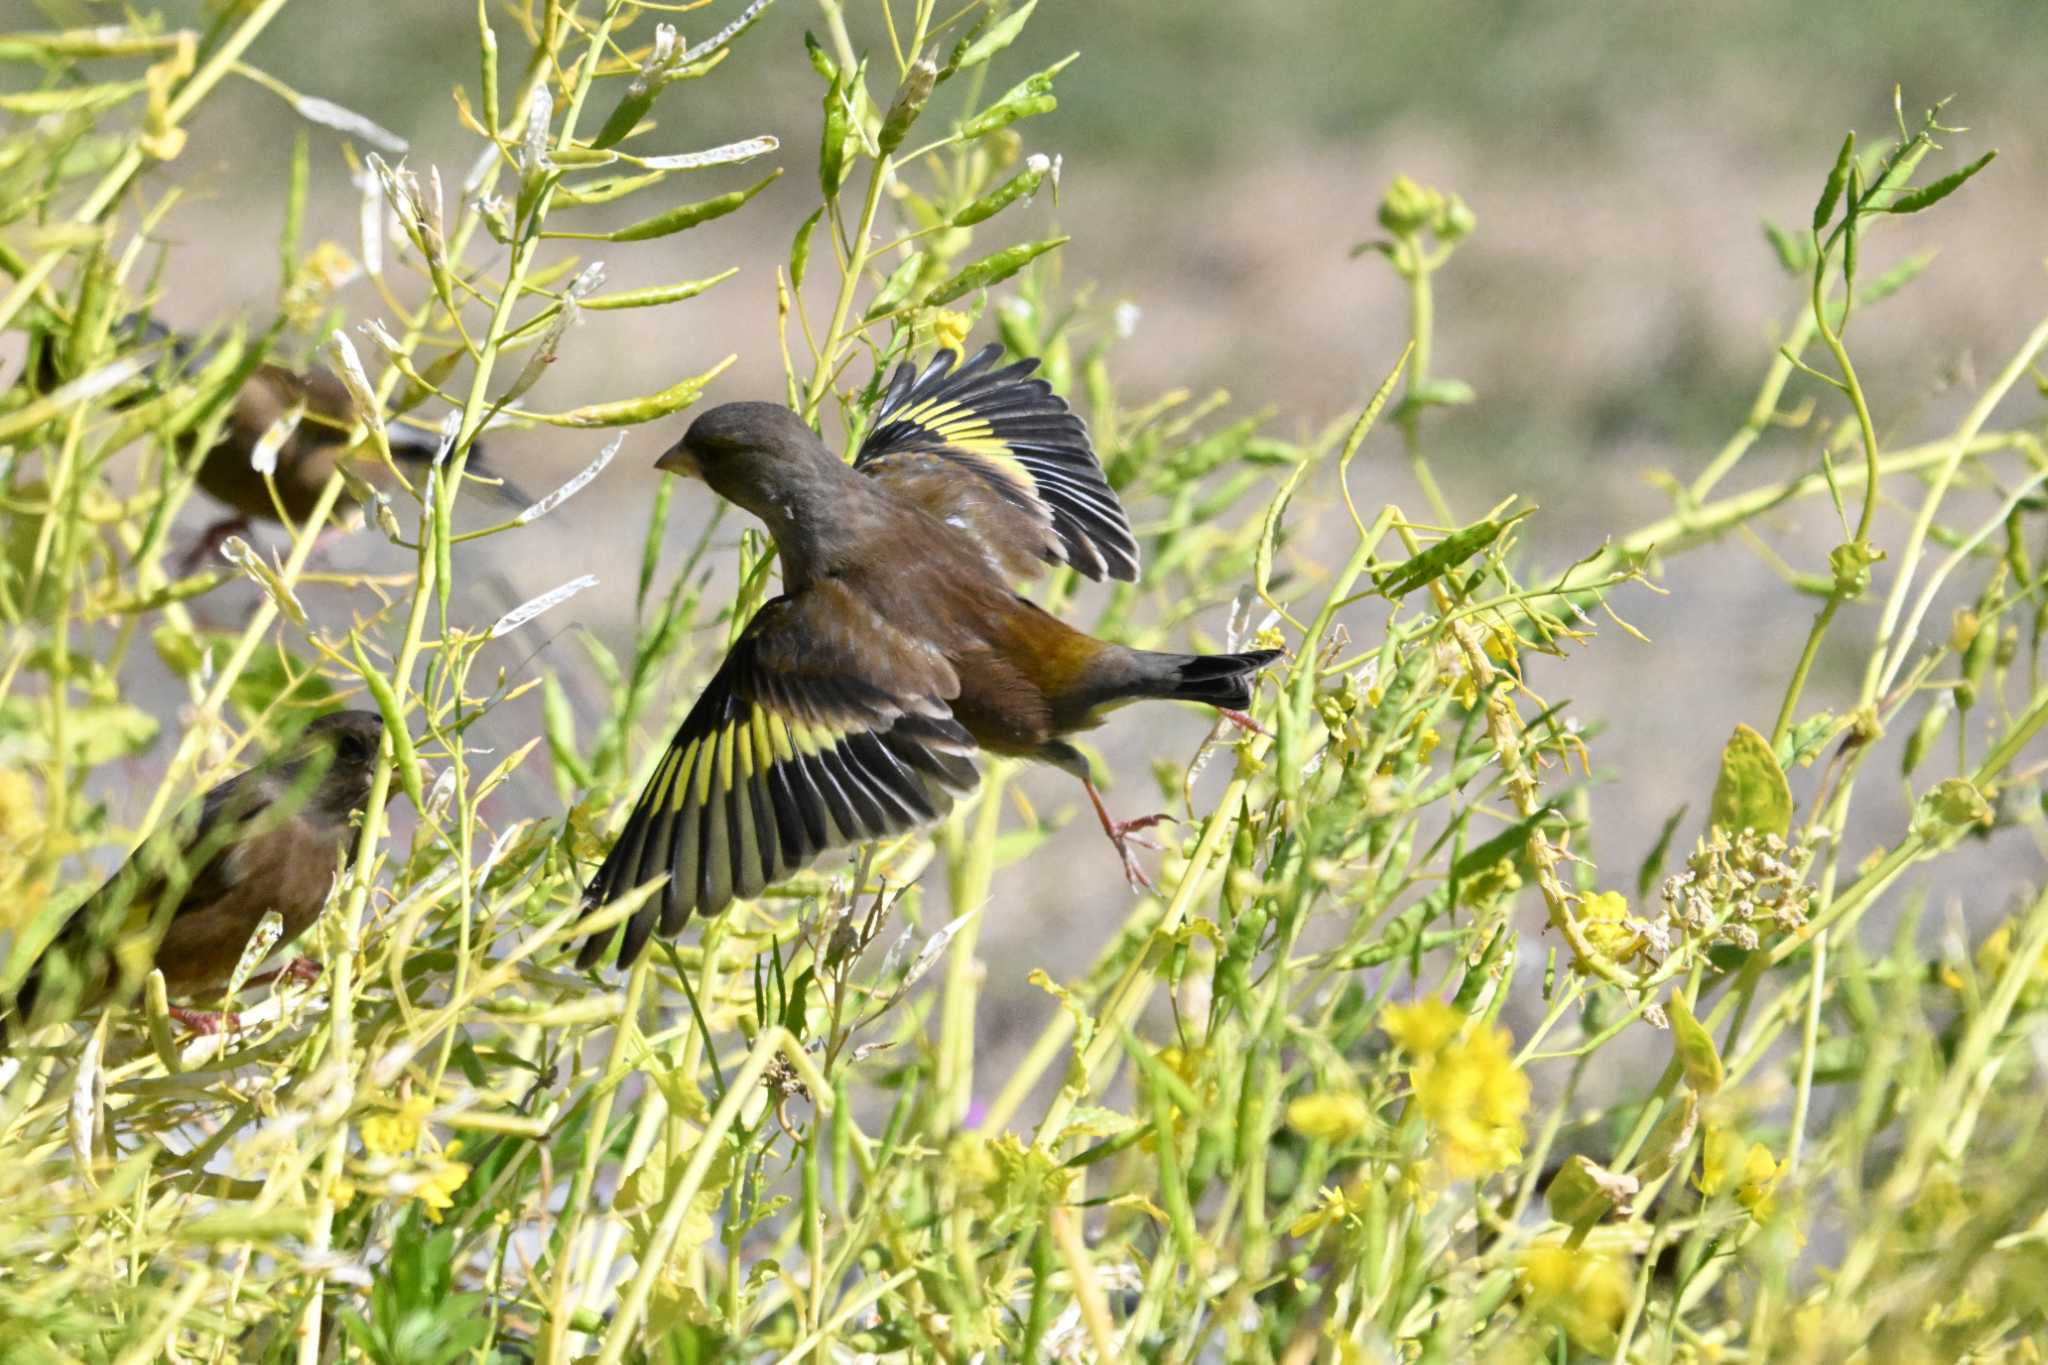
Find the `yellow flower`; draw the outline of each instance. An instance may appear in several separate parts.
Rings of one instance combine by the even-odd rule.
[[[1753,1219],[1759,1222],[1767,1221],[1776,1210],[1774,1189],[1788,1165],[1774,1159],[1765,1144],[1753,1142],[1745,1155],[1741,1181],[1735,1189],[1735,1197],[1750,1213]]]
[[[1440,1196],[1443,1184],[1441,1173],[1433,1164],[1423,1161],[1407,1161],[1396,1168],[1394,1189],[1399,1198],[1423,1213],[1432,1208]]]
[[[317,321],[338,290],[362,272],[355,261],[340,245],[324,239],[303,257],[284,291],[283,309],[292,322],[302,326],[310,326]]]
[[[959,351],[971,329],[973,320],[967,313],[938,309],[931,315],[930,324],[933,343],[939,348]]]
[[[1577,1346],[1592,1353],[1608,1353],[1618,1344],[1616,1334],[1632,1299],[1631,1278],[1625,1265],[1613,1255],[1584,1248],[1570,1249],[1560,1244],[1548,1243],[1529,1247],[1520,1257],[1522,1293],[1535,1315],[1565,1332]]]
[[[1294,1099],[1287,1107],[1286,1122],[1298,1133],[1313,1140],[1335,1143],[1361,1136],[1371,1125],[1371,1111],[1366,1101],[1357,1095],[1337,1093],[1320,1093]]]
[[[1433,1056],[1454,1038],[1464,1023],[1464,1017],[1442,1000],[1431,997],[1408,1004],[1388,1005],[1382,1012],[1382,1028],[1401,1049],[1415,1058]]]
[[[406,1100],[397,1113],[372,1115],[360,1121],[359,1132],[366,1151],[372,1156],[394,1158],[411,1153],[416,1149],[422,1136],[423,1121],[432,1106],[423,1096]]]
[[[1353,1216],[1357,1212],[1344,1192],[1334,1187],[1324,1186],[1319,1190],[1319,1202],[1306,1213],[1292,1222],[1288,1228],[1288,1235],[1299,1238],[1337,1224]]]
[[[1976,955],[1976,965],[1982,988],[1988,992],[2009,967],[2014,953],[2015,920],[2009,919],[1999,925],[1980,945]],[[2023,1006],[2037,1005],[2048,992],[2048,949],[2044,949],[2031,966],[2021,987],[2018,1002]]]
[[[39,798],[34,783],[24,771],[11,767],[0,770],[0,842],[19,848],[25,847],[42,827]]]
[[[423,1176],[411,1192],[425,1207],[428,1219],[437,1224],[441,1221],[441,1214],[452,1207],[452,1196],[465,1182],[472,1170],[469,1164],[447,1159],[453,1157],[462,1147],[461,1141],[449,1143],[442,1160]]]
[[[1701,1194],[1711,1196],[1722,1190],[1743,1154],[1741,1139],[1730,1130],[1716,1125],[1709,1125],[1705,1133],[1701,1166],[1695,1182]]]
[[[1628,900],[1618,892],[1606,891],[1585,899],[1576,918],[1583,936],[1594,950],[1617,964],[1625,963],[1639,954],[1644,946],[1644,936],[1630,925]]]
[[[1773,1158],[1768,1148],[1761,1142],[1752,1142],[1745,1146],[1740,1136],[1727,1129],[1709,1125],[1705,1138],[1701,1169],[1696,1181],[1701,1194],[1711,1196],[1731,1187],[1735,1197],[1758,1223],[1768,1220],[1776,1211],[1775,1188],[1787,1166]]]
[[[1417,1062],[1410,1074],[1422,1113],[1442,1140],[1445,1163],[1455,1178],[1478,1178],[1518,1162],[1525,1133],[1522,1121],[1530,1102],[1530,1080],[1514,1063],[1507,1031],[1483,1028]]]

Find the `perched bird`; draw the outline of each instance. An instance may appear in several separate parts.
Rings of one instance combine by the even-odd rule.
[[[215,444],[207,450],[195,473],[199,487],[232,510],[230,515],[209,524],[183,558],[182,567],[188,572],[214,553],[229,535],[245,533],[254,521],[277,522],[279,507],[296,524],[309,518],[337,464],[349,457],[353,469],[374,485],[385,471],[364,442],[350,443],[359,420],[349,390],[337,374],[317,364],[302,371],[267,362],[256,366],[236,393]],[[127,345],[166,345],[176,369],[186,369],[202,359],[191,340],[177,334],[153,317],[137,314],[122,320]],[[441,451],[439,434],[395,421],[385,426],[392,455],[400,464],[427,467]],[[473,447],[465,473],[486,476],[510,499],[524,499],[524,493],[487,470],[480,444]],[[54,346],[45,346],[37,376],[45,392],[64,380],[57,368]],[[360,507],[356,496],[345,487],[334,508],[338,518],[349,516]],[[260,451],[271,469],[276,501],[256,460]]]
[[[367,801],[384,723],[376,712],[353,710],[320,716],[281,752],[219,784],[142,843],[122,868],[72,914],[32,967],[15,1000],[13,1024],[18,1028],[73,1016],[110,998],[131,996],[152,968],[162,969],[171,997],[202,995],[225,987],[265,915],[274,911],[283,921],[277,947],[291,943],[317,919],[331,889],[338,858],[352,838],[351,820]],[[174,1007],[173,1016],[197,1031],[214,1032],[224,1021],[220,1015]],[[290,969],[305,974],[314,965],[299,958]]]
[[[1079,419],[1025,360],[997,369],[1001,346],[990,346],[963,365],[943,350],[920,372],[906,362],[891,378],[870,432],[850,466],[828,450],[794,411],[772,403],[728,403],[700,415],[656,467],[695,477],[766,524],[779,550],[784,591],[755,614],[679,729],[585,896],[586,914],[665,873],[669,880],[626,923],[617,961],[633,962],[655,929],[672,936],[693,911],[710,915],[803,867],[827,850],[900,832],[938,818],[977,780],[977,751],[1046,761],[1080,778],[1133,883],[1142,882],[1129,836],[1162,817],[1116,822],[1101,801],[1084,756],[1063,737],[1098,725],[1112,708],[1146,698],[1198,701],[1235,713],[1250,704],[1254,676],[1278,651],[1202,656],[1142,651],[1088,637],[1016,593],[1011,580],[1062,563],[1091,578],[1136,579],[1139,548]],[[586,969],[603,957],[610,935],[587,937],[578,960]]]

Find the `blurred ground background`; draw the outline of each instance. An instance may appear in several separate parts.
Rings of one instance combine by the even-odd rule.
[[[2048,117],[2038,80],[2044,23],[2037,3],[1874,6],[1843,0],[1703,6],[1305,0],[1286,3],[1046,4],[993,77],[1001,85],[1074,50],[1055,114],[1022,126],[1029,148],[1064,154],[1064,189],[1006,232],[1071,232],[1064,273],[1143,310],[1116,361],[1130,398],[1171,387],[1227,388],[1242,409],[1270,409],[1281,434],[1303,434],[1356,407],[1392,362],[1407,328],[1402,288],[1379,259],[1349,259],[1394,173],[1465,195],[1480,225],[1439,280],[1437,372],[1473,384],[1480,401],[1431,423],[1435,465],[1458,512],[1473,517],[1512,492],[1543,508],[1526,530],[1535,561],[1557,566],[1669,510],[1646,471],[1694,476],[1737,425],[1800,292],[1764,244],[1761,217],[1802,224],[1846,128],[1875,143],[1891,132],[1893,85],[1903,85],[1908,115],[1951,93],[1956,161],[1996,145],[1997,165],[1938,213],[1900,225],[1866,248],[1867,272],[1935,240],[1942,256],[1919,286],[1860,319],[1851,340],[1887,441],[1937,435],[2043,310]],[[1721,743],[1738,720],[1766,728],[1811,615],[1747,546],[1731,541],[1673,562],[1661,596],[1626,594],[1622,610],[1654,639],[1685,627],[1684,652],[1646,648],[1612,629],[1569,667],[1541,666],[1532,681],[1602,732],[1595,742],[1597,857],[1624,886],[1664,816],[1685,801],[1702,812]],[[763,132],[780,135],[788,175],[745,212],[682,238],[620,252],[610,287],[692,278],[741,264],[740,278],[681,308],[591,318],[533,398],[549,408],[654,390],[739,352],[712,399],[774,395],[772,271],[813,200],[817,85],[799,45],[819,14],[807,0],[781,0],[714,79],[663,99],[664,144],[683,151]],[[473,7],[464,0],[412,0],[401,5],[295,5],[263,39],[255,60],[298,88],[353,108],[413,141],[412,159],[459,181],[475,144],[456,138],[450,86],[474,80]],[[180,327],[271,310],[292,115],[270,95],[244,83],[211,102],[174,174],[194,192],[173,221],[178,245],[162,311]],[[487,570],[506,600],[477,606],[475,620],[583,571],[604,582],[566,611],[619,643],[654,458],[680,425],[635,431],[600,486],[517,538]],[[1072,971],[1092,957],[1125,892],[1094,829],[1077,827],[999,891],[982,942],[994,964],[985,1030],[1050,1008],[1021,981],[1029,964]],[[1186,758],[1203,729],[1198,717],[1156,713],[1104,733],[1126,807],[1150,803],[1149,756]],[[493,455],[526,486],[542,491],[586,463],[603,439],[547,432],[501,436]],[[354,243],[355,206],[332,134],[314,130],[316,196],[306,238]],[[1996,914],[2040,861],[2021,833],[1987,854],[1971,909]],[[1811,702],[1840,703],[1876,608],[1845,612]],[[1824,501],[1776,522],[1779,549],[1813,571],[1839,536]],[[1388,433],[1353,471],[1361,497],[1422,508]],[[1724,492],[1811,466],[1811,432],[1769,435]],[[6,0],[7,24],[90,22],[91,6]],[[366,536],[338,552],[343,563],[384,564],[398,553]],[[685,38],[705,37],[738,3],[680,17]],[[1043,806],[1076,802],[1057,775],[1030,784]],[[532,627],[502,647],[509,667],[541,640]],[[574,677],[580,653],[559,640],[544,657]],[[362,318],[378,303],[360,284],[344,297]],[[541,809],[553,796],[538,786],[508,799]],[[1864,825],[1870,843],[1898,827]]]

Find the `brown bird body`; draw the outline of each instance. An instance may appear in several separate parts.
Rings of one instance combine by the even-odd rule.
[[[184,560],[189,569],[211,554],[227,536],[246,530],[254,522],[277,522],[279,508],[295,524],[310,518],[329,479],[342,461],[374,487],[392,483],[385,467],[353,436],[360,424],[352,396],[338,375],[317,364],[300,371],[265,362],[252,371],[235,394],[216,443],[206,451],[195,472],[198,486],[233,512],[205,528]],[[176,368],[189,367],[198,357],[194,344],[153,318],[138,314],[122,321],[131,342],[167,345]],[[439,455],[439,435],[393,420],[385,430],[394,459],[403,465],[426,466]],[[525,494],[487,471],[480,446],[473,448],[465,471],[494,481],[508,498],[523,499]],[[47,390],[62,382],[53,345],[44,349],[38,383]],[[356,495],[345,487],[334,508],[338,517],[348,517],[360,507]],[[256,466],[256,455],[267,439],[275,443],[269,481]]]
[[[784,592],[757,613],[682,725],[585,897],[592,910],[665,874],[669,882],[628,920],[618,960],[632,962],[656,928],[673,935],[692,912],[716,913],[734,898],[751,896],[830,849],[888,835],[940,817],[978,779],[971,755],[981,750],[1049,762],[1081,778],[1134,880],[1140,876],[1124,843],[1137,822],[1113,822],[1096,794],[1086,760],[1063,737],[1098,725],[1114,707],[1145,698],[1195,700],[1231,710],[1249,705],[1252,678],[1274,652],[1200,657],[1135,650],[1080,633],[1014,592],[1013,580],[1048,564],[1066,563],[1090,577],[1135,578],[1137,542],[1076,417],[1025,362],[996,371],[997,346],[959,367],[946,351],[919,374],[906,365],[893,378],[871,432],[851,466],[831,454],[794,412],[773,403],[730,403],[703,414],[658,466],[697,477],[766,524],[780,551]],[[594,965],[610,935],[587,939],[579,961]]]
[[[374,712],[345,711],[315,719],[290,748],[214,787],[140,846],[124,866],[72,914],[32,967],[15,1000],[15,1021],[50,1022],[133,992],[152,968],[160,969],[173,998],[211,993],[226,986],[265,915],[275,912],[283,923],[277,946],[290,944],[315,922],[326,902],[339,856],[352,838],[351,820],[366,802],[383,727]]]

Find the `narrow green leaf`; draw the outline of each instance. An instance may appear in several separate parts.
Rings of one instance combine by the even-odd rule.
[[[1404,406],[1424,407],[1469,405],[1476,400],[1476,394],[1471,385],[1463,381],[1450,378],[1431,378],[1413,387],[1405,397]]]
[[[1011,45],[1019,34],[1035,8],[1039,0],[1026,0],[1025,4],[992,25],[987,30],[971,40],[950,62],[952,72],[963,71],[982,64]]]
[[[1725,1078],[1725,1070],[1711,1035],[1696,1017],[1682,991],[1673,991],[1668,1013],[1673,1035],[1674,1051],[1689,1085],[1702,1098],[1712,1097],[1721,1087]]]
[[[1797,237],[1766,219],[1762,225],[1764,233],[1782,267],[1790,274],[1801,275],[1811,268],[1813,261],[1813,246],[1810,238]]]
[[[1668,1104],[1662,1117],[1643,1146],[1641,1159],[1632,1173],[1645,1181],[1655,1180],[1673,1171],[1689,1149],[1697,1126],[1698,1098],[1692,1089],[1682,1091]]]
[[[1898,292],[1927,269],[1937,257],[1938,250],[1931,248],[1913,254],[1863,287],[1856,295],[1857,306],[1867,306],[1880,302]]]

